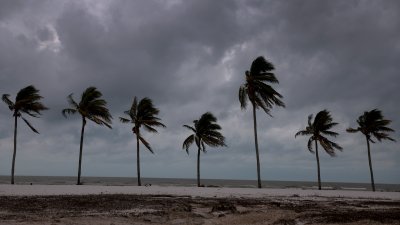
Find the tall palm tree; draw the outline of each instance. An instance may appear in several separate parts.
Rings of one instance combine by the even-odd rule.
[[[395,131],[387,126],[391,123],[391,120],[384,119],[384,118],[380,110],[375,109],[373,110],[364,112],[364,114],[359,117],[357,121],[359,127],[355,128],[348,128],[346,132],[353,133],[360,132],[365,135],[367,144],[369,165],[371,180],[372,190],[375,191],[375,187],[374,180],[372,165],[370,149],[370,143],[376,143],[372,138],[373,135],[380,143],[383,139],[384,140],[396,141],[389,136],[388,132],[393,132]]]
[[[67,115],[72,114],[79,113],[82,119],[82,123],[80,143],[79,161],[77,185],[80,185],[82,156],[83,140],[86,121],[88,119],[94,122],[99,125],[103,125],[111,129],[111,125],[110,127],[112,117],[109,112],[106,106],[106,100],[101,99],[102,93],[95,88],[97,87],[88,87],[83,93],[80,100],[79,104],[72,98],[73,94],[68,95],[67,98],[69,104],[71,108],[66,108],[62,110],[63,116],[67,118]]]
[[[132,129],[133,133],[136,135],[137,145],[137,172],[138,186],[141,186],[140,165],[139,140],[151,153],[155,154],[154,153],[149,143],[145,140],[141,134],[140,129],[143,126],[147,131],[156,133],[157,131],[154,127],[166,127],[157,116],[159,113],[159,109],[155,108],[153,104],[151,99],[147,98],[143,98],[138,105],[136,96],[135,95],[132,105],[130,109],[124,112],[129,118],[120,117],[120,121],[123,123],[131,123],[134,125]]]
[[[285,107],[285,104],[279,99],[284,97],[280,94],[271,87],[271,86],[265,83],[278,83],[278,81],[274,73],[273,74],[274,67],[272,63],[267,61],[264,57],[260,56],[252,62],[250,70],[245,72],[246,82],[240,86],[239,93],[239,100],[241,104],[241,108],[245,109],[247,105],[247,99],[249,99],[252,105],[253,109],[254,133],[257,164],[257,168],[258,188],[261,188],[261,184],[260,165],[258,144],[257,133],[257,128],[256,109],[261,108],[270,116],[270,109],[275,105]]]
[[[26,124],[30,127],[33,132],[40,133],[21,115],[26,114],[30,116],[38,118],[43,110],[49,109],[43,105],[40,101],[43,97],[39,95],[39,91],[34,86],[30,85],[20,90],[17,94],[16,98],[14,102],[10,100],[10,94],[4,94],[1,99],[6,103],[11,111],[13,111],[14,123],[14,146],[12,162],[11,177],[11,184],[14,184],[15,160],[16,156],[17,134],[17,126],[18,118],[21,117]]]
[[[224,136],[218,131],[222,129],[217,123],[216,117],[210,112],[206,112],[201,116],[199,120],[193,120],[194,127],[187,125],[182,125],[195,133],[186,138],[183,143],[183,150],[184,148],[189,155],[189,146],[195,142],[198,148],[197,157],[197,184],[200,188],[200,151],[206,152],[205,144],[206,145],[213,147],[226,146]]]
[[[296,133],[295,136],[296,138],[298,135],[305,136],[311,136],[308,141],[307,145],[310,152],[314,153],[312,145],[313,140],[315,143],[315,149],[318,171],[318,187],[320,191],[321,189],[320,164],[319,160],[318,147],[318,142],[330,156],[335,156],[335,149],[342,151],[342,147],[323,136],[324,135],[335,137],[339,134],[335,132],[329,130],[339,123],[332,122],[332,118],[328,110],[321,110],[316,116],[313,122],[312,121],[313,117],[312,113],[308,118],[308,125],[305,130],[302,130]]]

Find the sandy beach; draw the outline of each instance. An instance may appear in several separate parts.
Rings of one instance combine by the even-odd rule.
[[[165,187],[155,186],[146,187],[126,186],[27,185],[0,185],[0,224],[49,224],[99,224],[103,225],[136,224],[294,224],[347,224],[351,225],[360,224],[400,224],[400,192],[383,192],[324,190],[280,189],[230,188]]]

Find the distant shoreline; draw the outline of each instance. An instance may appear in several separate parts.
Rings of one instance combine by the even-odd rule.
[[[291,197],[295,196],[300,197],[325,197],[348,198],[384,199],[396,200],[400,200],[400,192],[377,192],[353,190],[307,190],[296,188],[275,189],[267,188],[257,189],[259,188],[243,188],[211,187],[189,187],[167,186],[158,186],[154,185],[150,186],[111,186],[89,185],[14,185],[0,184],[0,196],[43,196],[66,195],[87,195],[110,194],[146,195],[160,195],[183,196],[214,198],[258,198],[282,196],[285,197]]]
[[[25,185],[72,185],[76,184],[76,177],[70,176],[16,176],[15,178],[16,184]],[[137,185],[135,177],[87,177],[85,176],[81,178],[84,185],[107,186],[135,186]],[[256,188],[257,181],[253,180],[242,180],[220,179],[202,179],[201,182],[205,187],[216,187],[239,188]],[[317,189],[317,182],[313,181],[282,181],[264,180],[262,183],[264,188],[275,189],[298,188],[298,189],[311,190]],[[167,186],[188,187],[196,186],[196,180],[188,178],[142,178],[142,184],[145,185]],[[351,190],[370,191],[371,187],[370,183],[357,183],[335,182],[322,182],[322,188],[326,190]],[[378,191],[400,192],[400,184],[376,184],[377,190]],[[0,176],[0,184],[10,184],[10,176]]]

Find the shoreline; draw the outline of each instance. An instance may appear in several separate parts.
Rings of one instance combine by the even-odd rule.
[[[110,186],[88,185],[20,185],[0,184],[0,196],[44,196],[67,195],[88,195],[111,194],[142,195],[160,195],[183,196],[210,198],[251,198],[280,197],[323,197],[346,198],[381,199],[400,200],[400,192],[378,192],[354,190],[316,190],[293,188],[278,189],[264,188],[260,189],[256,188],[239,188],[217,187],[193,187],[171,186]]]

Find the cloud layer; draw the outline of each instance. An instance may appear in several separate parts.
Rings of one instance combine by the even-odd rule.
[[[195,177],[195,160],[194,148],[189,156],[181,148],[182,142],[189,133],[181,125],[190,123],[208,110],[216,115],[227,139],[228,148],[212,149],[202,156],[202,178],[256,179],[254,142],[251,109],[241,111],[238,99],[238,88],[244,81],[244,72],[258,55],[262,55],[274,63],[280,84],[274,86],[284,97],[285,109],[277,108],[272,110],[273,118],[260,111],[258,126],[263,179],[286,180],[316,180],[316,158],[306,150],[306,138],[294,138],[294,134],[305,126],[308,115],[324,109],[330,110],[335,121],[341,124],[334,129],[341,134],[336,140],[345,149],[333,158],[323,153],[321,157],[321,171],[323,181],[369,182],[366,146],[362,134],[345,134],[345,128],[356,125],[356,118],[365,111],[377,108],[381,109],[385,117],[393,120],[391,127],[400,132],[399,113],[400,53],[400,5],[398,1],[246,1],[80,1],[42,1],[0,1],[0,94],[9,93],[14,97],[18,90],[30,84],[35,85],[44,97],[44,103],[50,108],[41,118],[30,120],[42,134],[36,135],[20,122],[19,130],[16,175],[75,175],[77,171],[80,124],[79,117],[63,118],[60,111],[67,106],[66,96],[72,92],[77,100],[87,86],[96,86],[103,93],[114,119],[112,131],[89,123],[85,134],[83,176],[136,176],[135,141],[129,126],[119,123],[117,119],[130,106],[134,96],[151,98],[160,109],[160,116],[168,127],[157,134],[144,134],[155,150],[155,156],[144,150],[142,154],[142,176],[147,177]],[[376,182],[400,183],[400,152],[397,143],[383,142],[372,146]],[[13,122],[7,106],[0,107],[0,174],[8,175],[11,167]],[[393,138],[400,140],[398,133],[394,133]]]

